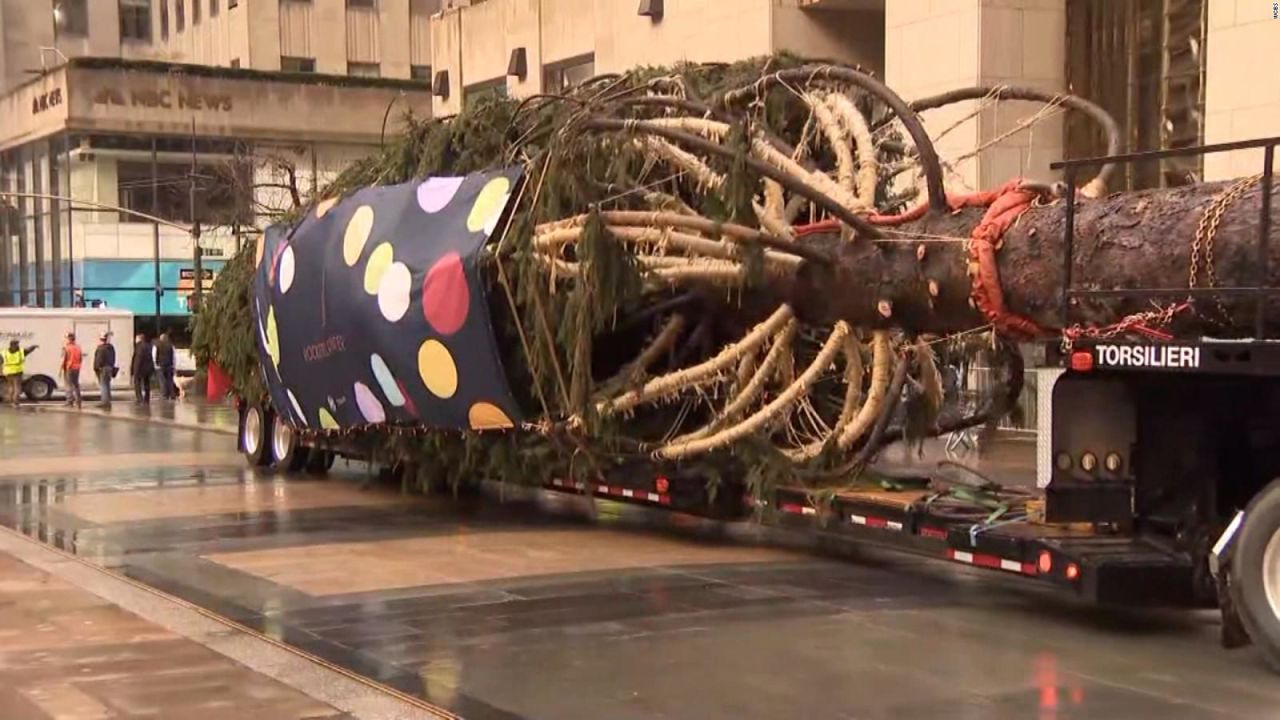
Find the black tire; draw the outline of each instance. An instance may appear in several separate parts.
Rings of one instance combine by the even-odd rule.
[[[1280,480],[1275,480],[1256,495],[1250,503],[1231,558],[1231,588],[1234,602],[1247,632],[1273,669],[1280,673]]]
[[[29,379],[24,383],[23,392],[28,399],[34,402],[42,402],[51,399],[56,389],[56,385],[52,379],[42,376],[37,376]]]
[[[303,469],[307,462],[308,454],[308,448],[302,444],[293,429],[280,418],[276,418],[271,431],[270,452],[272,463],[276,469],[286,472],[297,472]]]
[[[239,445],[242,453],[251,467],[262,467],[269,466],[272,460],[269,441],[273,418],[270,412],[264,408],[251,404],[246,406],[240,417],[239,428]]]
[[[314,448],[309,451],[305,469],[308,473],[314,475],[325,475],[332,467],[336,458],[335,454],[331,451],[318,448]]]

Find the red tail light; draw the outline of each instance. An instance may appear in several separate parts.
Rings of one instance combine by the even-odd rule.
[[[655,481],[655,488],[657,493],[662,494],[666,494],[669,489],[669,481],[667,477],[663,476],[658,476]]]
[[[1070,367],[1073,371],[1082,372],[1087,372],[1092,370],[1094,366],[1094,359],[1092,353],[1087,351],[1073,351],[1070,358]]]

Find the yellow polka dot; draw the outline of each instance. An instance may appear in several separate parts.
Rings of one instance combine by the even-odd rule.
[[[326,199],[317,204],[315,212],[317,218],[323,218],[338,202],[340,198],[332,198]]]
[[[348,266],[354,266],[358,261],[372,230],[374,219],[374,210],[368,205],[358,207],[348,223],[344,234],[343,251],[344,260]]]
[[[369,256],[364,277],[364,290],[371,295],[377,295],[384,274],[388,267],[392,264],[394,257],[393,249],[391,243],[383,242],[376,247]]]
[[[488,182],[480,192],[471,210],[467,220],[467,229],[472,232],[477,232],[483,229],[494,215],[501,212],[502,204],[505,199],[510,188],[510,181],[504,177],[498,177]]]
[[[423,383],[431,393],[443,399],[451,398],[457,390],[458,380],[457,368],[447,348],[437,340],[431,339],[423,343],[418,354],[418,366]]]
[[[470,407],[468,414],[468,419],[470,427],[475,430],[504,429],[513,427],[513,423],[499,407],[487,402],[477,402]]]
[[[278,329],[274,313],[274,308],[270,308],[268,315],[266,327],[266,335],[267,349],[274,366],[279,366],[280,352],[278,333]]]
[[[257,238],[255,252],[255,268],[260,267],[262,261],[264,256],[265,248],[265,242],[264,235],[260,234]]]
[[[318,415],[320,427],[324,429],[337,429],[339,426],[337,422],[330,412],[325,408],[320,408],[318,411]]]

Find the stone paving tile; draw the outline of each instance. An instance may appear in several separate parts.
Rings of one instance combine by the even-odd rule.
[[[193,641],[178,636],[0,552],[0,718],[7,720],[90,720],[133,717],[182,718],[227,718],[334,719],[344,716],[333,708],[243,667]]]

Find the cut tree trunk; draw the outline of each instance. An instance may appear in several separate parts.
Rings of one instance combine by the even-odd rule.
[[[916,332],[949,333],[984,325],[987,321],[972,305],[964,239],[982,218],[983,209],[973,208],[946,214],[933,214],[895,228],[888,241],[843,241],[834,235],[811,235],[799,239],[831,251],[838,260],[827,268],[808,263],[784,292],[803,320],[828,324],[840,319],[863,327],[897,327]],[[1104,198],[1076,202],[1072,286],[1083,289],[1188,288],[1193,245],[1206,210],[1231,182],[1114,194]],[[1064,264],[1065,201],[1028,209],[1005,234],[997,256],[1006,309],[1028,318],[1051,334],[1060,330]],[[1272,190],[1273,219],[1268,238],[1267,277],[1261,276],[1259,258],[1261,188],[1256,183],[1226,209],[1217,230],[1212,252],[1218,287],[1280,284],[1280,204],[1280,186]],[[1179,335],[1243,336],[1253,332],[1256,300],[1240,298],[1201,299],[1175,319],[1174,330]],[[1152,298],[1084,298],[1072,303],[1070,323],[1103,326],[1130,314],[1154,310]],[[1271,301],[1267,309],[1269,332],[1280,332],[1280,303]],[[1198,287],[1209,287],[1207,241],[1201,252]],[[1184,295],[1155,300],[1163,306],[1187,300]]]

